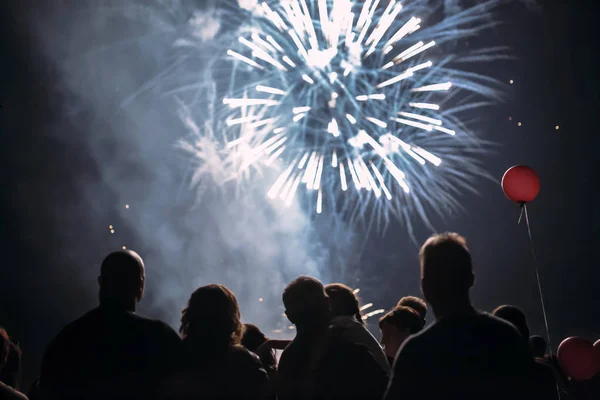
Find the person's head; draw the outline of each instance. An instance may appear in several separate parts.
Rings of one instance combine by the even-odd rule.
[[[186,307],[182,312],[180,331],[183,340],[204,347],[211,347],[220,348],[239,344],[242,336],[242,328],[240,310],[236,297],[230,289],[220,284],[211,284],[199,288],[193,292]]]
[[[100,301],[111,300],[124,304],[129,308],[135,309],[136,303],[140,301],[143,295],[145,275],[143,259],[135,252],[130,250],[124,250],[111,253],[103,261],[101,267],[101,272],[98,281],[100,288],[99,293]]]
[[[419,297],[411,296],[406,296],[401,298],[397,304],[397,306],[404,306],[409,307],[416,311],[420,316],[422,320],[422,326],[424,326],[426,322],[427,306],[426,302]]]
[[[10,350],[11,342],[7,332],[4,328],[0,327],[0,371],[3,370],[7,362]]]
[[[364,324],[360,311],[359,301],[358,300],[352,289],[345,285],[340,283],[334,283],[325,286],[325,291],[329,297],[332,317],[345,316],[350,316],[355,318],[359,322]]]
[[[242,346],[248,350],[252,352],[256,352],[259,347],[268,340],[269,340],[266,336],[256,325],[252,324],[243,324],[243,331],[241,341]],[[272,368],[276,367],[276,359],[275,354],[273,349],[268,354],[264,354],[259,355],[262,363],[267,368]]]
[[[425,298],[435,311],[437,307],[448,307],[460,302],[468,301],[470,289],[475,281],[470,254],[465,239],[456,233],[444,233],[431,236],[420,249],[421,281],[422,290]]]
[[[492,315],[505,321],[508,322],[514,326],[525,340],[529,340],[529,329],[527,323],[526,317],[522,310],[514,306],[510,305],[503,305],[496,308],[492,313]]]
[[[264,343],[269,339],[265,335],[256,325],[247,323],[243,325],[243,331],[241,341],[242,346],[251,351],[254,352]]]
[[[530,348],[534,357],[539,358],[544,358],[546,354],[547,348],[547,344],[546,340],[542,337],[538,335],[534,335],[529,338],[529,342]]]
[[[382,337],[381,341],[384,348],[385,353],[388,358],[394,358],[403,342],[412,334],[416,333],[422,329],[422,320],[420,315],[413,309],[406,306],[398,306],[383,316],[379,321],[379,326],[382,333]]]
[[[331,313],[329,299],[321,282],[315,278],[306,276],[301,276],[292,281],[284,290],[282,297],[285,308],[286,315],[291,322],[296,325],[298,330],[302,330],[305,328],[326,326],[330,319]]]

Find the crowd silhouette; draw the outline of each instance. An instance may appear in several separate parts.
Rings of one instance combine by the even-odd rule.
[[[38,379],[25,395],[19,390],[20,347],[12,342],[4,329],[0,329],[0,399],[56,400],[61,399],[365,399],[403,400],[416,399],[600,399],[600,395],[591,383],[582,388],[565,375],[542,337],[530,335],[526,317],[519,308],[509,305],[499,306],[491,314],[479,310],[472,304],[469,293],[475,281],[471,257],[465,239],[453,232],[431,236],[420,249],[422,299],[412,296],[402,297],[394,308],[380,318],[381,344],[368,330],[361,315],[359,302],[352,289],[341,283],[325,285],[313,277],[301,276],[292,281],[281,293],[286,315],[297,331],[292,341],[270,339],[254,324],[242,324],[239,304],[233,292],[223,285],[213,284],[200,287],[192,293],[181,315],[179,334],[163,322],[136,315],[136,308],[144,293],[145,273],[143,260],[136,252],[126,250],[109,254],[101,264],[99,279],[99,306],[66,326],[48,346],[42,361]],[[436,320],[426,327],[426,317],[430,308]],[[283,350],[278,362],[276,350]]]

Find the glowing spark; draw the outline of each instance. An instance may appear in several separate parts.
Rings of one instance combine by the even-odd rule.
[[[279,105],[280,103],[279,101],[267,99],[231,99],[225,98],[222,103],[228,105],[233,108],[248,106],[261,105],[270,106]]]
[[[392,120],[394,120],[400,123],[411,126],[429,131],[432,131],[433,127],[431,125],[425,124],[424,124],[410,120],[403,119],[399,118],[392,118]]]
[[[385,183],[384,179],[380,172],[375,165],[371,162],[370,161],[370,165],[385,195],[388,200],[392,200],[392,196],[387,187]]]
[[[358,294],[360,292],[360,288],[357,288],[353,290],[353,294]]]
[[[317,205],[316,210],[317,214],[321,214],[322,210],[322,192],[319,188],[318,192],[317,201]]]
[[[340,164],[340,175],[341,185],[342,191],[346,191],[347,189],[346,175],[345,174],[344,165],[342,164]]]
[[[442,125],[442,121],[440,120],[421,115],[412,113],[405,112],[401,112],[398,114],[406,117],[415,119],[430,123],[431,124],[440,126]]]
[[[314,84],[314,80],[309,76],[305,74],[302,75],[302,79],[303,79],[310,84]]]
[[[395,77],[381,83],[376,86],[378,88],[382,88],[401,81],[414,75],[411,71],[407,71]]]
[[[332,155],[332,167],[335,168],[336,168],[338,164],[337,157],[337,153],[334,151]]]
[[[413,146],[412,148],[414,152],[418,154],[436,166],[438,166],[441,164],[442,160],[438,157],[418,147]]]
[[[306,114],[304,113],[300,113],[302,114],[298,114],[293,117],[293,121],[296,122],[297,122],[306,116]]]
[[[384,122],[378,119],[371,117],[366,117],[366,119],[374,124],[383,128],[386,128],[387,126],[388,125]]]
[[[257,87],[256,85],[256,90],[260,92],[264,92],[279,95],[284,95],[288,92],[283,91],[283,90],[271,87],[259,85]]]
[[[309,106],[304,106],[302,107],[296,107],[292,109],[292,112],[295,114],[303,113],[308,111],[312,108]]]
[[[226,124],[229,126],[232,126],[237,124],[241,124],[247,122],[251,122],[261,117],[258,116],[247,116],[249,117],[245,117],[234,119],[230,119],[226,120]]]
[[[252,66],[260,69],[264,69],[265,68],[254,61],[242,55],[231,50],[227,50],[227,54],[235,58]]]
[[[412,89],[411,91],[414,92],[435,91],[444,91],[449,90],[452,86],[453,85],[449,82],[446,83],[429,85],[417,88]]]
[[[455,131],[453,130],[438,126],[434,126],[434,129],[454,136],[455,135]]]
[[[385,94],[373,94],[369,95],[360,95],[355,98],[359,101],[366,101],[371,99],[376,100],[382,100],[386,99]]]
[[[425,103],[409,103],[409,106],[412,107],[424,109],[437,110],[441,109],[440,108],[439,105],[435,104]]]
[[[351,124],[356,124],[356,120],[352,115],[348,114],[346,114],[346,117]]]
[[[359,308],[359,311],[363,311],[373,306],[373,303],[369,303],[364,305]]]
[[[335,137],[339,137],[340,135],[339,127],[337,122],[335,118],[331,120],[331,121],[328,125],[328,130],[327,128],[328,133],[330,133]]]

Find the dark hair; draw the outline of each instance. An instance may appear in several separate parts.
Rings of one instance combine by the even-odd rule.
[[[421,317],[424,321],[427,313],[427,306],[426,302],[422,299],[418,297],[412,296],[405,296],[398,301],[397,306],[406,306],[411,308],[417,312]]]
[[[2,370],[5,365],[7,361],[10,349],[10,345],[11,343],[8,334],[4,328],[0,327],[0,370]]]
[[[243,325],[243,331],[241,339],[241,344],[247,349],[254,352],[264,343],[269,339],[265,335],[256,325],[247,323]]]
[[[398,306],[379,319],[379,327],[382,328],[384,324],[389,324],[401,330],[408,330],[411,335],[420,331],[422,327],[422,318],[415,310],[410,307],[404,306]]]
[[[214,346],[218,347],[239,344],[242,332],[240,309],[236,298],[231,290],[221,284],[211,284],[199,288],[191,294],[187,307],[182,310],[181,325],[179,331],[184,341],[190,341],[200,346]]]
[[[110,254],[102,261],[100,278],[101,286],[101,297],[113,297],[117,299],[125,299],[139,296],[142,283],[144,279],[144,265],[140,256],[135,252],[128,250],[122,250]]]
[[[547,343],[545,339],[541,336],[538,335],[534,335],[529,338],[529,342],[530,348],[534,357],[540,358],[544,358],[547,350]]]
[[[241,344],[248,350],[252,352],[256,352],[259,347],[269,339],[266,336],[256,325],[252,324],[243,324],[243,331],[241,339]],[[276,359],[275,354],[273,349],[266,355],[260,356],[261,361],[266,368],[276,368]]]
[[[292,281],[283,291],[282,298],[288,318],[293,323],[297,325],[306,325],[318,322],[325,314],[329,312],[328,297],[321,282],[315,278],[306,276],[301,276]]]
[[[422,271],[422,278],[427,279],[434,282],[438,290],[452,291],[469,289],[472,283],[473,275],[471,255],[467,247],[466,241],[463,237],[456,233],[444,233],[431,236],[422,246],[419,253]]]
[[[353,292],[351,288],[341,283],[333,283],[325,286],[325,291],[329,297],[330,301],[332,316],[354,316],[356,320],[362,324],[364,324],[361,313],[360,314],[359,300]]]
[[[519,332],[524,339],[527,340],[529,339],[529,329],[527,324],[526,317],[523,311],[517,307],[510,305],[503,305],[498,307],[494,310],[492,314],[496,317],[506,321],[513,325]]]

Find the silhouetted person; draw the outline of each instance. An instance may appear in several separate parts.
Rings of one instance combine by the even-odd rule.
[[[496,308],[492,314],[496,317],[511,323],[519,332],[526,343],[534,360],[534,365],[532,373],[532,378],[534,385],[534,389],[537,397],[541,399],[558,399],[558,391],[557,382],[555,378],[553,370],[547,365],[545,361],[540,359],[536,359],[529,345],[529,329],[526,317],[522,310],[512,305],[504,305]]]
[[[400,347],[409,336],[417,333],[421,330],[423,321],[422,317],[412,308],[407,306],[398,306],[385,315],[379,320],[379,326],[382,333],[382,337],[381,341],[384,347],[385,354],[388,359],[389,364],[393,365],[395,357]]]
[[[0,328],[0,375],[3,372],[7,365],[7,363],[11,349],[12,343],[5,329]],[[0,381],[0,400],[27,400],[27,397],[9,385],[5,384],[4,382]]]
[[[20,390],[19,383],[20,385],[20,377],[21,361],[22,353],[19,345],[10,341],[9,346],[9,352],[7,360],[5,365],[0,372],[0,381],[9,386],[17,390]]]
[[[390,366],[380,344],[365,326],[360,311],[359,302],[351,288],[340,283],[334,283],[325,286],[325,290],[330,300],[332,316],[331,324],[335,327],[343,329],[344,331],[342,338],[352,343],[363,345],[368,349],[384,371],[389,374],[390,370]]]
[[[164,386],[163,393],[165,398],[201,399],[263,399],[269,395],[267,374],[258,357],[239,344],[243,333],[240,319],[240,309],[235,295],[223,285],[212,284],[198,288],[192,293],[187,306],[182,312],[180,332],[185,347],[181,367],[173,379]]]
[[[529,386],[530,373],[533,362],[527,346],[513,326],[487,314],[477,311],[471,304],[469,292],[475,281],[470,255],[464,239],[455,232],[431,236],[420,249],[421,273],[421,286],[425,298],[432,308],[436,321],[426,329],[406,340],[397,354],[389,386],[385,396],[385,400],[400,399],[468,399],[485,400],[528,399],[532,392]]]
[[[277,365],[276,358],[273,350],[269,351],[264,354],[259,354],[258,350],[263,344],[269,340],[263,332],[256,325],[247,323],[243,325],[243,331],[241,340],[241,344],[248,350],[258,355],[265,369],[270,370],[275,370]]]
[[[398,301],[397,307],[402,306],[406,306],[411,308],[418,313],[422,320],[421,329],[425,326],[426,322],[427,306],[426,302],[420,298],[415,296],[405,296]]]
[[[547,343],[545,339],[541,336],[537,335],[534,335],[529,338],[529,342],[530,348],[534,357],[542,359],[545,357],[547,350]]]
[[[379,399],[383,393],[387,378],[385,372],[379,365],[365,346],[355,344],[343,339],[345,328],[335,327],[328,329],[331,316],[329,299],[321,282],[313,278],[304,276],[292,281],[283,292],[283,300],[288,318],[296,327],[297,334],[291,344],[284,350],[279,362],[278,375],[278,400],[296,399],[375,398]]]
[[[98,280],[100,305],[65,327],[50,344],[42,361],[40,377],[40,390],[45,399],[107,399],[112,398],[147,399],[155,395],[158,382],[174,370],[181,351],[181,340],[171,328],[162,322],[135,315],[136,306],[142,297],[144,289],[144,264],[139,255],[132,251],[120,251],[108,255],[102,263]]]

